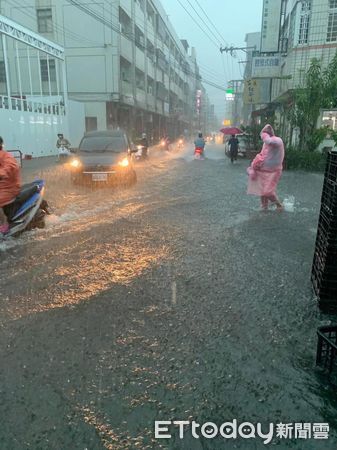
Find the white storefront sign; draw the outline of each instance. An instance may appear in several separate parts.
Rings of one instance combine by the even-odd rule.
[[[280,74],[281,62],[281,58],[277,56],[273,56],[269,57],[253,57],[252,66],[252,77],[272,77],[276,76]]]

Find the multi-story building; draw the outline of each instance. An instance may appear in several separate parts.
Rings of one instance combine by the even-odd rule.
[[[261,33],[261,46],[260,51],[253,54],[251,64],[247,64],[245,78],[250,76],[257,81],[260,89],[260,101],[253,105],[251,115],[256,117],[260,116],[266,118],[275,112],[278,124],[282,127],[285,134],[289,128],[284,112],[292,102],[292,93],[295,88],[303,86],[307,71],[313,58],[316,58],[321,61],[323,68],[327,66],[334,56],[337,49],[337,0],[264,0],[263,7],[263,17]],[[337,117],[336,112],[328,112],[327,118],[323,115],[321,121],[325,122],[331,117]]]
[[[188,42],[180,40],[170,23],[159,0],[128,0],[93,2],[82,0],[23,0],[19,2],[1,0],[0,4],[2,13],[64,47],[69,98],[85,103],[86,130],[126,127],[136,135],[146,130],[150,135],[154,131],[157,137],[165,132],[174,136],[186,129],[191,131],[196,121],[195,96],[200,84],[194,51],[189,52]],[[57,72],[54,59],[41,62],[41,72],[45,89],[56,92]]]
[[[306,0],[300,1],[292,0],[284,1],[284,16],[281,31],[281,37],[283,45],[284,58],[280,70],[280,76],[285,78],[278,80],[274,80],[272,96],[274,100],[281,96],[283,96],[292,89],[299,86],[303,83],[305,75],[313,58],[319,59],[322,63],[323,67],[329,63],[335,54],[337,49],[337,0]],[[292,79],[285,79],[290,76]]]

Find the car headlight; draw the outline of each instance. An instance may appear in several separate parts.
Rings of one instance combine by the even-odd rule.
[[[119,162],[118,165],[122,167],[128,167],[129,165],[129,159],[127,158],[125,158]]]
[[[80,160],[76,159],[73,159],[70,163],[71,167],[75,168],[79,168],[82,165]]]

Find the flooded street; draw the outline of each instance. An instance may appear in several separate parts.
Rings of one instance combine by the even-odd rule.
[[[53,210],[46,229],[24,234],[20,238],[0,243],[0,411],[0,450],[49,449],[93,450],[106,449],[252,449],[265,448],[261,440],[193,439],[189,433],[180,441],[177,428],[169,440],[155,440],[154,420],[195,420],[200,423],[209,421],[220,424],[232,420],[268,423],[330,423],[329,440],[281,440],[275,437],[272,443],[280,448],[337,449],[336,393],[315,369],[316,328],[334,318],[320,313],[311,292],[310,277],[323,177],[315,174],[285,172],[279,186],[280,197],[295,196],[295,211],[290,213],[260,212],[258,198],[246,196],[248,160],[240,160],[232,166],[222,147],[213,145],[206,148],[208,160],[193,161],[191,147],[179,154],[152,156],[148,162],[136,166],[139,183],[128,189],[91,189],[71,186],[68,173],[59,165],[42,171],[47,180],[47,198]]]

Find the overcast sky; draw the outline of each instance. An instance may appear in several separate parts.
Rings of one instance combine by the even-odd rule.
[[[245,60],[245,54],[241,51],[237,52],[237,58],[233,58],[224,52],[222,56],[215,41],[210,29],[218,35],[199,6],[200,5],[221,35],[226,41],[221,42],[223,46],[230,45],[241,47],[245,45],[244,41],[246,33],[260,31],[261,27],[263,0],[161,0],[163,5],[176,32],[181,39],[187,39],[190,45],[196,48],[198,61],[203,78],[222,86],[227,87],[227,81],[234,79],[242,79],[244,65],[237,62]],[[224,92],[204,84],[212,102],[215,106],[217,115],[220,120],[224,115]],[[191,4],[203,19],[204,23],[202,27],[209,36],[209,38],[187,13],[189,12],[199,24],[201,21]],[[189,11],[185,11],[181,4]]]

